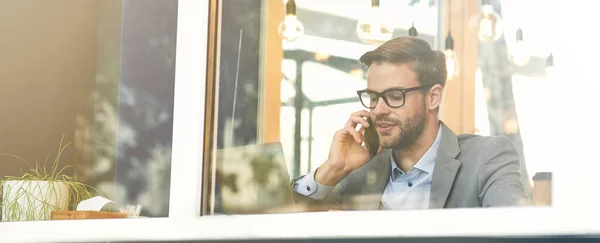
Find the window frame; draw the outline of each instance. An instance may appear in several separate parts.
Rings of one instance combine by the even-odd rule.
[[[209,137],[204,133],[207,125],[205,111],[206,100],[213,95],[206,90],[212,90],[207,70],[217,68],[210,62],[209,53],[214,50],[209,44],[209,16],[217,1],[179,0],[177,42],[172,168],[169,218],[161,218],[8,222],[0,222],[3,242],[52,242],[182,240],[286,239],[294,238],[309,239],[337,236],[350,237],[431,237],[454,236],[520,236],[588,234],[600,232],[600,224],[596,223],[600,212],[593,208],[600,198],[593,195],[594,183],[582,183],[581,178],[596,178],[595,170],[581,170],[579,166],[592,162],[594,147],[591,139],[569,144],[565,143],[564,150],[577,152],[568,156],[561,154],[557,160],[570,162],[568,166],[554,172],[553,207],[424,210],[406,211],[365,211],[258,215],[200,216],[203,188],[203,162],[207,157],[202,148]],[[571,134],[586,131],[582,128],[566,126],[570,131],[557,131],[566,138],[584,138],[591,135]],[[555,53],[556,60],[572,55],[567,46],[561,46]],[[559,106],[574,115],[573,101]],[[574,25],[564,24],[562,28],[570,28]]]

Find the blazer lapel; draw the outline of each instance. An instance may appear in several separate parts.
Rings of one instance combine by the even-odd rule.
[[[457,173],[461,163],[456,157],[460,153],[457,136],[441,121],[442,133],[440,145],[433,172],[432,179],[429,208],[443,208],[446,203],[448,196],[453,185],[456,174]]]
[[[381,198],[390,176],[391,170],[391,150],[386,149],[378,156],[373,159],[371,166],[367,168],[364,179],[361,193],[353,198],[354,209],[359,210],[376,210],[380,208]]]

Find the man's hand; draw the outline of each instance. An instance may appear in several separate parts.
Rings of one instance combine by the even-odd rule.
[[[315,174],[316,181],[324,185],[332,186],[337,184],[342,180],[351,172],[361,167],[370,160],[370,155],[367,149],[362,146],[364,139],[363,132],[365,128],[370,127],[365,117],[369,117],[369,112],[365,111],[359,111],[352,114],[343,129],[337,131],[334,136],[327,161],[322,166],[318,168]],[[360,123],[362,126],[357,132],[356,128]]]

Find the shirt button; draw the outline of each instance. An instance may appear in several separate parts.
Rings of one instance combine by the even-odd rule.
[[[307,191],[310,191],[311,190],[310,186],[308,186],[306,187]]]
[[[413,186],[412,182],[408,182],[408,187],[412,187]]]

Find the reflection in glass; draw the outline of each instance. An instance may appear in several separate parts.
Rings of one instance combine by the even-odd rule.
[[[219,150],[217,154],[217,177],[219,181],[221,196],[223,211],[230,214],[265,213],[283,210],[293,204],[293,199],[289,176],[286,166],[282,148],[280,143],[272,143],[268,144],[253,145],[230,148]]]
[[[530,58],[528,47],[524,41],[523,40],[523,32],[521,28],[519,28],[516,33],[516,38],[515,42],[511,45],[509,45],[509,48],[508,57],[511,62],[518,66],[523,66],[527,64],[529,62]]]
[[[366,68],[358,62],[357,58],[366,51],[373,49],[373,45],[365,45],[362,39],[357,39],[357,33],[361,28],[368,32],[379,29],[372,26],[381,23],[389,36],[379,42],[392,38],[393,22],[385,23],[378,21],[383,19],[378,9],[371,14],[362,15],[368,8],[361,9],[347,21],[352,28],[341,27],[349,25],[334,22],[346,9],[338,9],[323,5],[315,5],[308,1],[302,1],[297,4],[303,4],[298,11],[304,16],[313,16],[301,19],[308,35],[292,45],[287,45],[285,37],[283,45],[284,54],[281,63],[282,76],[277,83],[280,88],[277,99],[281,101],[279,112],[279,136],[287,174],[292,178],[309,172],[322,163],[328,152],[332,135],[346,119],[346,115],[362,107],[356,91],[365,87]],[[264,115],[262,109],[275,104],[259,103],[270,94],[249,87],[265,87],[270,81],[268,76],[275,73],[265,73],[264,76],[256,75],[264,70],[258,63],[268,62],[277,56],[263,56],[264,52],[257,47],[269,41],[269,28],[259,31],[267,23],[257,24],[265,20],[258,13],[273,12],[259,9],[273,6],[280,10],[277,2],[259,1],[249,2],[248,1],[223,1],[220,29],[221,33],[219,75],[217,79],[219,98],[215,131],[216,142],[213,148],[216,177],[214,189],[214,213],[245,213],[233,208],[226,201],[235,191],[239,192],[240,180],[240,175],[233,176],[231,172],[226,172],[223,158],[230,155],[227,151],[235,149],[262,144],[261,137],[269,127],[262,127]],[[423,21],[423,38],[433,42],[435,37],[431,35],[437,27],[437,21]],[[239,90],[235,98],[235,80],[238,66],[239,68],[239,87],[248,87]],[[249,169],[248,177],[260,178],[262,172]],[[235,109],[234,129],[231,129],[232,109]],[[303,211],[295,206],[281,211]],[[236,165],[248,164],[245,159],[238,159]],[[266,37],[262,35],[246,36],[246,33],[266,33]],[[265,48],[278,52],[274,45],[268,44]],[[279,27],[276,34],[280,41],[282,32]],[[295,21],[298,19],[281,16],[285,19]],[[233,99],[238,101],[233,108]],[[243,44],[238,48],[240,38]],[[362,20],[373,23],[363,24]],[[325,31],[334,27],[335,31]],[[242,28],[244,35],[239,37]]]
[[[447,75],[446,79],[451,80],[458,76],[460,72],[460,69],[458,59],[455,51],[454,50],[454,40],[452,36],[450,31],[449,31],[445,41],[445,51],[444,49],[445,60]]]
[[[392,38],[393,28],[390,24],[385,18],[385,13],[379,6],[379,1],[372,1],[374,2],[372,7],[364,11],[364,16],[357,22],[356,31],[359,39],[363,42],[369,44],[380,44]]]
[[[29,161],[44,161],[49,152],[54,150],[61,135],[65,133],[65,141],[74,144],[64,151],[58,167],[72,166],[63,172],[81,182],[97,188],[99,194],[116,202],[102,210],[115,212],[124,204],[139,204],[143,205],[142,216],[167,216],[170,184],[171,144],[177,8],[177,1],[149,0],[131,0],[49,1],[26,0],[22,1],[3,1],[0,5],[0,14],[8,19],[0,23],[4,38],[0,40],[7,63],[0,64],[0,76],[8,78],[1,94],[4,106],[0,108],[7,117],[2,124],[3,134],[7,139],[0,141],[1,153],[19,154]],[[6,161],[0,167],[1,177],[22,175],[20,162]]]
[[[296,15],[287,15],[284,17],[284,21],[280,24],[279,28],[279,32],[282,37],[283,40],[291,42],[295,41],[299,38],[304,35],[304,27],[302,23],[298,19]]]
[[[503,32],[503,23],[502,19],[498,13],[494,9],[491,4],[484,4],[481,8],[480,12],[475,16],[471,19],[471,28],[473,28],[477,31],[479,40],[483,42],[494,41],[498,40],[502,36]]]
[[[281,22],[278,28],[278,32],[284,41],[292,42],[296,40],[304,35],[304,27],[302,23],[298,19],[296,15],[296,5],[295,0],[288,0],[286,4],[286,14],[282,23]]]
[[[273,183],[284,177],[274,176],[275,167],[282,167],[289,176],[284,181],[307,174],[323,164],[327,157],[333,136],[347,121],[349,114],[358,110],[368,109],[382,96],[391,108],[402,106],[404,101],[403,92],[373,95],[366,92],[357,98],[355,91],[365,89],[368,70],[356,60],[362,54],[375,48],[354,33],[373,31],[373,27],[383,22],[369,23],[363,14],[366,9],[360,8],[336,9],[304,0],[299,11],[304,16],[312,16],[303,20],[307,35],[293,45],[273,46],[269,35],[270,27],[262,30],[263,35],[242,38],[245,44],[238,48],[240,28],[245,33],[261,33],[260,28],[280,23],[263,23],[265,18],[250,13],[249,8],[256,8],[254,13],[269,12],[254,5],[241,7],[242,2],[230,1],[228,6],[223,5],[223,24],[219,27],[225,37],[221,40],[218,85],[218,120],[214,129],[216,144],[211,151],[216,154],[216,162],[215,213],[245,213],[241,201],[230,198],[241,197],[245,190],[254,196],[255,201],[246,201],[250,207],[265,206],[256,212],[267,212],[269,207],[278,207],[258,195],[268,197],[268,177],[276,178]],[[460,70],[456,54],[451,47],[444,51],[449,80],[464,71],[481,70],[476,89],[484,90],[485,95],[478,95],[475,104],[470,103],[468,89],[460,83],[449,82],[444,95],[451,93],[453,100],[447,103],[462,110],[443,115],[446,119],[465,121],[469,106],[485,107],[487,113],[482,117],[479,113],[476,121],[486,123],[486,129],[476,130],[464,127],[464,123],[453,125],[456,133],[475,133],[508,137],[512,142],[504,139],[514,158],[520,156],[523,162],[521,168],[513,163],[511,183],[517,181],[524,182],[523,187],[532,186],[528,181],[532,179],[527,172],[523,152],[521,116],[517,116],[518,100],[514,97],[511,78],[512,66],[507,63],[506,43],[488,41],[482,48],[488,51],[471,52],[471,45],[460,49],[461,53],[467,53],[464,70]],[[359,179],[369,193],[350,195],[343,199],[346,209],[379,209],[382,196],[379,189],[370,190],[369,186],[384,186],[388,177],[375,173],[365,173],[365,177]],[[283,159],[260,159],[263,163],[253,163],[255,155],[237,156],[230,150],[246,148],[250,146],[266,146],[271,142],[263,141],[263,135],[277,130]],[[479,31],[491,40],[502,35],[500,15],[486,10],[485,20],[478,22],[478,32],[464,33],[475,37]],[[438,49],[443,37],[435,36],[439,31],[438,21],[424,22],[420,37]],[[281,93],[271,94],[253,88],[271,86],[273,76]],[[239,80],[248,88],[235,94],[233,84],[239,66]],[[281,64],[281,73],[265,71],[264,64],[274,65],[276,58]],[[271,95],[275,95],[280,104],[262,102]],[[308,191],[315,189],[312,185],[300,188],[294,183],[294,189]],[[444,200],[431,200],[435,207],[444,207]],[[283,49],[282,61],[278,55],[263,56],[270,51],[278,53]],[[465,205],[463,201],[451,198],[452,206]],[[469,206],[481,206],[475,197],[471,197]],[[265,125],[275,116],[278,127]],[[271,106],[279,106],[279,113],[267,118],[274,110]],[[391,23],[408,33],[408,26],[402,28],[405,24]],[[520,193],[518,203],[527,204],[525,197]],[[282,211],[288,212],[297,210],[299,205],[295,205]],[[266,46],[267,51],[250,51],[257,47]],[[521,178],[514,177],[516,170],[520,170]],[[466,82],[470,82],[468,73],[463,73]],[[230,101],[235,99],[239,100],[235,108]],[[401,183],[409,188],[417,184]],[[323,208],[303,208],[302,210],[318,210]],[[232,109],[236,110],[236,117],[232,119]],[[512,144],[516,146],[520,154],[515,153]],[[263,1],[260,7],[271,6]],[[468,57],[478,52],[480,57]],[[526,194],[530,192],[529,188],[523,188]],[[239,57],[241,61],[238,67],[236,61]],[[383,124],[384,129],[393,126]],[[239,189],[244,186],[255,189]]]

